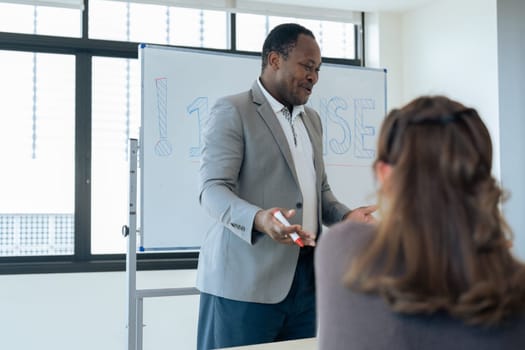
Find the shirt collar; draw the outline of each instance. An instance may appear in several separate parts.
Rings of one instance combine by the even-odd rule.
[[[260,80],[258,77],[257,82],[263,94],[270,105],[275,114],[280,113],[285,106],[274,98],[269,92],[265,89]],[[293,105],[292,118],[293,118],[300,114],[300,113],[304,112],[304,105],[295,105],[294,107]]]

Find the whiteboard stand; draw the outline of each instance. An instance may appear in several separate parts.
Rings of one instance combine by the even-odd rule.
[[[138,145],[137,139],[130,139],[130,176],[129,199],[129,226],[123,226],[122,233],[128,240],[127,244],[126,265],[127,299],[127,326],[128,330],[127,345],[128,350],[142,350],[143,340],[143,299],[149,297],[159,297],[189,295],[197,295],[200,293],[195,287],[181,288],[147,289],[137,290],[136,285],[137,240],[137,212],[136,208],[137,192],[137,167]]]

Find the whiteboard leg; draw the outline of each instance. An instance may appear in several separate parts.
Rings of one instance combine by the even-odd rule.
[[[129,199],[129,225],[123,232],[128,239],[126,259],[127,298],[128,334],[127,342],[128,350],[136,350],[137,342],[137,307],[136,276],[136,237],[137,233],[136,226],[136,198],[137,176],[137,157],[138,143],[136,139],[130,139],[130,176]]]
[[[143,346],[143,326],[144,328],[143,319],[143,299],[144,298],[141,297],[137,298],[137,346],[136,350],[142,350]]]

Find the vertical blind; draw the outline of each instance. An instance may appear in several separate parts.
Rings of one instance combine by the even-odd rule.
[[[268,16],[279,16],[332,21],[360,24],[360,12],[347,10],[289,4],[285,1],[281,2],[267,1],[235,0],[116,0],[119,1],[132,2],[153,4],[179,7],[196,8],[210,10],[218,10],[236,13],[246,13],[263,15]]]

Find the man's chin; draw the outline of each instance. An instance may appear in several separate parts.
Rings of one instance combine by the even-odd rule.
[[[298,102],[297,105],[303,105],[307,103],[309,99],[309,96],[305,96],[301,98],[299,98],[297,102]]]

